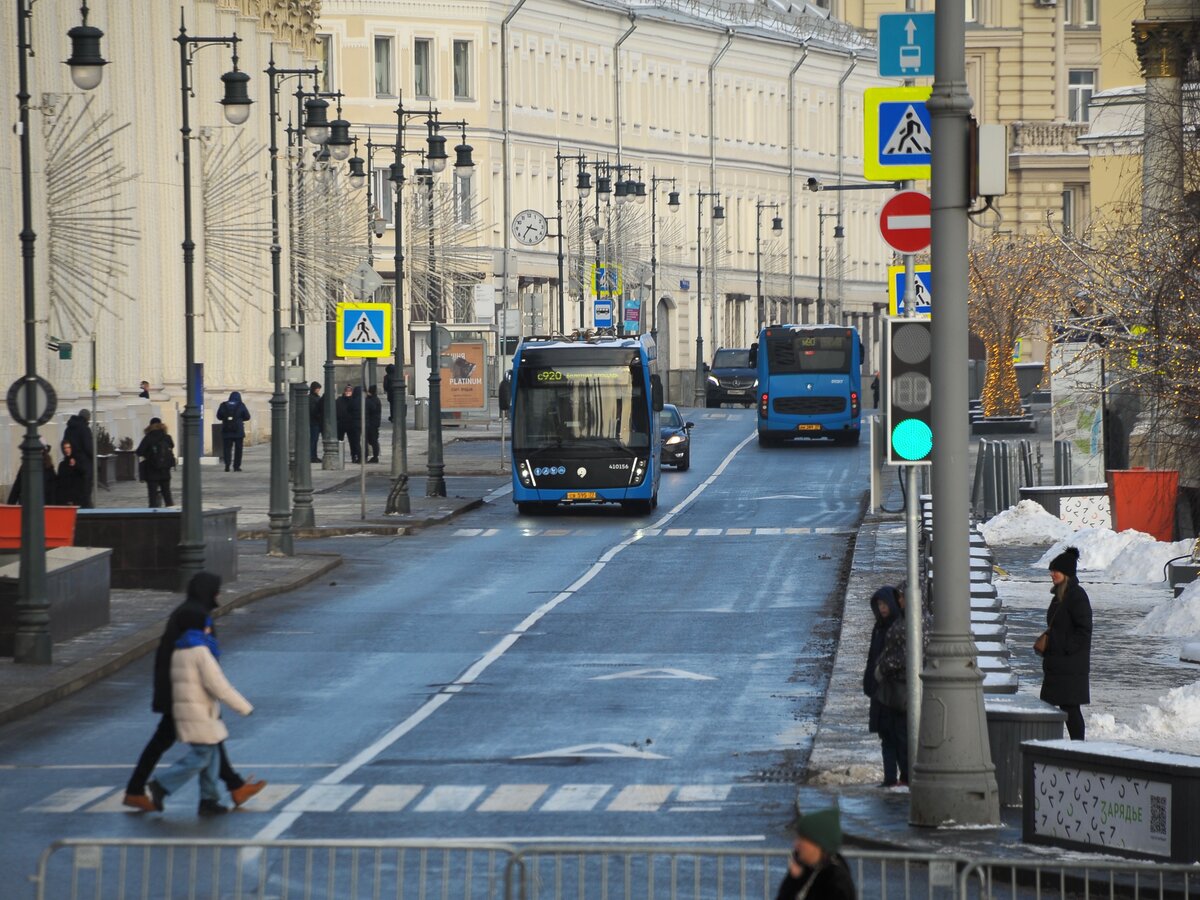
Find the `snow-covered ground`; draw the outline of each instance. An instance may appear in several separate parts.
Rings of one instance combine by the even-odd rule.
[[[1047,563],[1069,545],[1080,550],[1079,579],[1091,598],[1094,622],[1091,657],[1091,705],[1085,708],[1088,739],[1109,740],[1200,755],[1200,667],[1179,661],[1182,644],[1200,640],[1200,583],[1191,586],[1177,599],[1163,578],[1167,560],[1189,554],[1192,542],[1163,543],[1136,531],[1115,532],[1104,528],[1073,529],[1031,501],[1024,501],[980,526],[1006,575],[994,580],[1008,618],[1012,663],[1024,689],[1036,693],[1041,683],[1041,659],[1032,651],[1032,643],[1043,629],[1051,592]],[[1046,551],[1035,557],[1037,547]]]

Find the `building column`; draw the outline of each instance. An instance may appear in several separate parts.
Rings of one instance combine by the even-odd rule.
[[[1158,217],[1170,215],[1181,206],[1183,195],[1183,132],[1181,64],[1189,37],[1200,25],[1154,19],[1133,22],[1133,35],[1140,66],[1146,81],[1144,105],[1143,194],[1143,221],[1149,224]],[[1147,1],[1146,14],[1152,15],[1157,4]]]

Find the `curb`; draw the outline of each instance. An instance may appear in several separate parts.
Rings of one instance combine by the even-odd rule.
[[[11,722],[51,705],[114,673],[155,649],[161,637],[165,618],[152,626],[148,626],[115,642],[105,653],[106,658],[97,665],[95,657],[78,661],[54,677],[54,684],[43,692],[11,706],[0,709],[0,724]],[[325,575],[342,564],[342,556],[330,553],[305,554],[310,558],[324,558],[325,562],[314,570],[292,580],[270,584],[233,597],[213,612],[218,617],[229,611],[262,599],[295,590]]]
[[[465,502],[446,515],[432,516],[414,520],[407,520],[402,524],[390,524],[385,520],[374,519],[357,524],[342,524],[299,529],[292,529],[292,536],[297,539],[314,539],[362,534],[384,536],[408,536],[414,534],[419,530],[448,522],[466,512],[479,508],[484,502],[483,498],[473,498]],[[237,536],[239,540],[262,540],[269,536],[269,529],[240,529]]]

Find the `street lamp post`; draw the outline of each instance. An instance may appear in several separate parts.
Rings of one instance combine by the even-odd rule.
[[[672,177],[662,177],[652,174],[650,185],[651,198],[651,334],[657,339],[657,307],[658,303],[657,284],[657,272],[656,213],[658,190],[660,184],[670,184],[673,189],[676,185],[676,179]],[[678,190],[671,190],[669,194],[668,207],[672,213],[677,213],[681,207]]]
[[[761,214],[764,209],[771,209],[777,213],[780,205],[776,203],[768,203],[760,201],[756,203],[756,268],[757,330],[761,329],[766,323],[764,315],[764,299],[762,289],[761,245]],[[782,234],[783,228],[782,218],[777,214],[772,221],[771,234],[777,237]]]
[[[559,333],[566,334],[565,318],[564,251],[563,241],[564,233],[562,207],[562,169],[564,161],[571,160],[581,163],[586,159],[582,154],[564,154],[556,152],[556,187],[557,261],[558,280],[557,291]],[[577,188],[581,202],[585,200],[590,190],[590,184],[585,186],[584,182],[577,180]]]
[[[694,402],[697,407],[705,407],[706,401],[703,338],[702,293],[702,207],[704,198],[712,198],[714,203],[711,215],[712,224],[717,227],[724,222],[724,210],[720,203],[720,192],[706,192],[699,186],[696,193],[697,199],[697,255],[696,278],[696,336]]]
[[[17,0],[18,94],[19,123],[18,127],[22,207],[22,229],[19,236],[22,258],[25,369],[21,403],[26,420],[22,444],[21,493],[22,512],[19,557],[19,578],[14,645],[14,662],[49,665],[52,661],[49,606],[46,590],[44,463],[42,444],[38,430],[39,379],[37,373],[35,234],[33,227],[29,109],[30,95],[27,60],[34,53],[29,30],[34,0]],[[101,30],[87,24],[88,8],[85,1],[81,7],[82,24],[69,30],[73,53],[67,61],[73,82],[82,90],[91,90],[101,82],[105,61],[100,55]],[[53,414],[54,401],[47,396],[47,408],[39,412],[46,417]]]
[[[834,218],[838,219],[834,229],[834,239],[839,240],[844,238],[844,232],[838,212],[826,212],[819,206],[818,211],[818,283],[816,316],[819,322],[823,321],[825,315],[824,294],[824,255],[823,246],[824,220],[828,218]]]
[[[183,462],[181,528],[179,555],[181,587],[185,588],[192,576],[203,569],[205,556],[203,528],[200,462],[201,418],[195,359],[195,314],[194,277],[195,245],[192,234],[191,141],[189,102],[193,89],[189,76],[194,55],[205,46],[220,45],[232,47],[233,69],[222,76],[224,96],[221,102],[226,120],[232,125],[241,125],[249,118],[251,101],[247,95],[248,74],[237,70],[237,44],[241,40],[237,35],[214,37],[194,37],[189,35],[181,16],[180,32],[174,40],[179,44],[181,77],[183,222],[184,238],[182,243],[184,272],[186,394],[183,415]]]

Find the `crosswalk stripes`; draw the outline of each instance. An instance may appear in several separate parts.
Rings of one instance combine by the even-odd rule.
[[[745,537],[749,536],[766,537],[822,535],[844,536],[853,534],[854,530],[843,526],[827,527],[799,527],[762,526],[756,527],[704,528],[644,528],[636,532],[642,537],[666,537],[670,538],[693,537]],[[552,538],[593,536],[596,532],[591,529],[553,529],[519,528],[521,536]],[[495,537],[501,533],[501,529],[461,528],[453,531],[452,536],[462,538],[482,538]]]
[[[335,813],[456,813],[589,812],[594,810],[618,813],[645,813],[667,809],[671,811],[718,812],[729,799],[733,784],[633,784],[622,786],[607,784],[568,784],[560,785],[509,783],[496,786],[449,784],[427,786],[420,784],[387,784],[368,787],[358,784],[270,784],[241,808],[246,812]],[[133,811],[123,805],[124,787],[106,786],[62,788],[22,811],[47,814],[92,813],[129,813]]]

